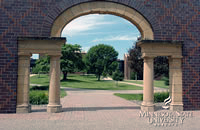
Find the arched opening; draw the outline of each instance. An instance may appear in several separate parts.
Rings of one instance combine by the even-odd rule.
[[[127,20],[137,27],[137,28],[140,32],[141,36],[141,39],[146,40],[152,40],[154,39],[153,30],[150,24],[140,13],[133,9],[124,5],[119,4],[110,2],[105,2],[101,1],[103,2],[89,2],[77,5],[64,11],[61,15],[57,17],[52,26],[51,32],[51,36],[54,37],[60,37],[63,30],[65,26],[73,20],[81,16],[87,15],[90,14],[110,14],[114,15],[119,16]]]
[[[60,37],[63,29],[69,22],[78,17],[89,14],[111,14],[122,17],[122,18],[126,19],[132,23],[137,27],[141,34],[142,39],[151,40],[155,39],[154,38],[153,34],[153,30],[151,26],[147,20],[141,14],[135,10],[127,6],[115,3],[109,2],[105,2],[101,1],[103,2],[89,2],[80,4],[66,10],[59,16],[57,18],[54,22],[52,26],[51,33],[51,37]]]

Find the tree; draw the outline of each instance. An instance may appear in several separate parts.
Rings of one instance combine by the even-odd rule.
[[[154,60],[154,69],[155,77],[158,77],[163,76],[168,77],[169,71],[169,65],[168,58],[163,56],[158,56],[160,57],[156,57]]]
[[[101,44],[100,44],[90,48],[90,49],[86,55],[85,60],[85,62],[89,72],[93,73],[97,76],[98,80],[99,82],[100,80],[100,78],[103,73],[105,74],[109,74],[116,70],[116,69],[118,65],[117,58],[118,54],[112,46]]]
[[[139,47],[133,46],[133,48],[129,49],[129,55],[128,59],[131,63],[130,66],[133,71],[134,76],[135,74],[137,75],[137,79],[143,79],[143,59],[141,57],[141,49]]]
[[[123,75],[119,70],[118,68],[113,74],[112,76],[113,80],[115,80],[118,87],[118,81],[122,81],[123,79]]]
[[[76,44],[74,45],[70,44],[66,44],[62,46],[62,52],[61,61],[60,66],[61,64],[61,70],[63,73],[63,80],[67,80],[67,74],[70,73],[82,70],[84,67],[84,62],[82,61],[81,46]]]
[[[42,73],[40,72],[44,73],[48,73],[50,68],[50,57],[49,56],[45,56],[41,58],[36,61],[36,66],[33,68],[32,73]]]
[[[128,59],[131,63],[131,69],[134,71],[132,72],[137,74],[137,79],[143,79],[143,59],[141,57],[142,53],[141,55],[141,49],[139,47],[135,46],[132,47],[134,48],[129,49],[129,59]],[[168,77],[169,70],[168,63],[168,59],[167,57],[159,56],[154,59],[154,71],[155,77],[165,76]]]

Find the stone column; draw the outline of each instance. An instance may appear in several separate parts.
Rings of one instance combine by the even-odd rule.
[[[130,80],[130,64],[128,60],[127,62],[127,73],[126,71],[127,75],[127,80]]]
[[[169,95],[172,99],[172,75],[171,77],[172,73],[172,58],[170,57],[168,57],[169,67]]]
[[[124,56],[124,79],[128,80],[128,59],[126,53]]]
[[[49,103],[47,107],[47,112],[52,113],[57,113],[62,111],[62,107],[60,103],[60,55],[56,56],[51,56],[50,61],[50,77],[49,94]]]
[[[31,54],[22,54],[24,55],[19,54],[18,57],[18,73],[17,90],[17,100],[16,113],[29,113],[31,111],[31,107],[29,103],[29,85],[30,77],[29,79],[30,73],[30,58]]]
[[[182,71],[181,67],[182,63],[182,57],[172,57],[171,59],[170,70],[171,88],[172,94],[171,92],[172,97],[172,101],[170,105],[170,110],[177,111],[181,111],[183,110],[182,93]]]
[[[153,85],[154,73],[154,57],[143,57],[144,59],[144,74],[143,78],[144,76],[143,83],[144,81],[143,86],[144,84],[143,93],[143,101],[141,105],[141,110],[143,111],[147,111],[151,112],[154,111],[154,89]]]

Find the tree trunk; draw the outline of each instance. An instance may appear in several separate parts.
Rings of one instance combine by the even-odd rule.
[[[40,72],[38,72],[38,78],[40,78]]]
[[[63,80],[67,80],[67,72],[63,72]]]
[[[98,77],[98,81],[100,81],[100,77],[101,75],[99,73]]]
[[[118,87],[118,81],[115,81],[115,86]]]

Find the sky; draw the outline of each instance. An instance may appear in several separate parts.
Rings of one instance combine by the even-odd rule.
[[[92,15],[87,15],[79,17],[73,20],[68,24],[65,27],[62,32],[62,37],[66,37],[67,39],[67,43],[73,44],[77,44],[81,45],[83,51],[87,52],[92,46],[99,44],[107,44],[113,46],[115,49],[119,54],[118,59],[123,59],[125,53],[128,53],[128,51],[133,45],[137,39],[138,36],[140,36],[140,33],[136,27],[131,23],[125,19],[118,16],[110,15],[94,14],[90,14]],[[33,58],[37,57],[34,54]]]

